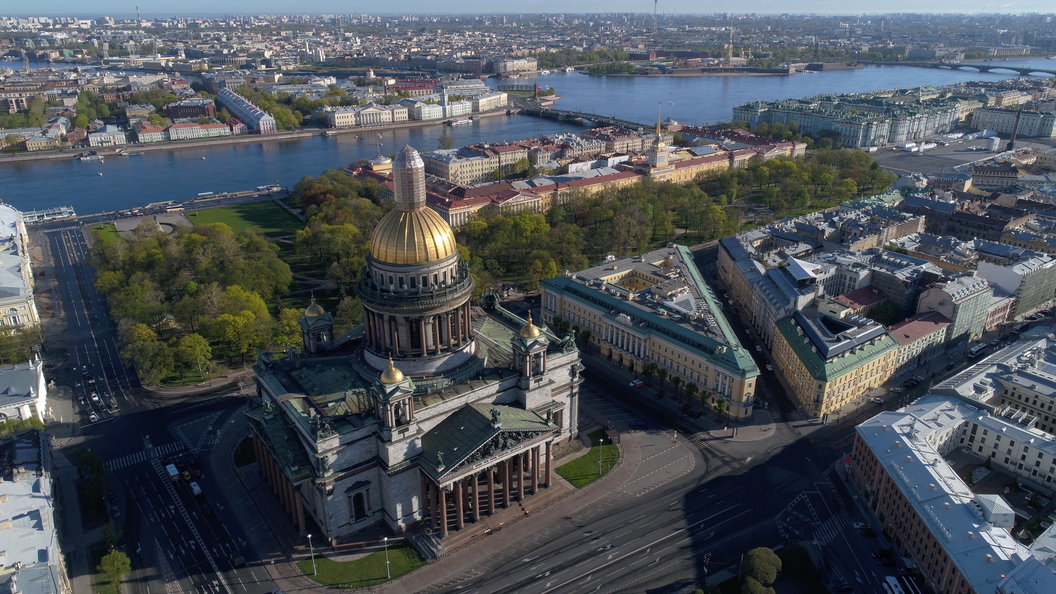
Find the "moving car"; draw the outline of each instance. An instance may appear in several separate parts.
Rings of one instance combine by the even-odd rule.
[[[643,381],[639,379],[635,379],[629,383],[629,386],[633,388],[638,389],[643,388],[645,384],[644,383]]]

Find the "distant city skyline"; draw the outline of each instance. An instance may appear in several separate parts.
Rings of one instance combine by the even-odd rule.
[[[294,6],[287,2],[278,0],[238,0],[220,4],[207,0],[186,0],[175,10],[157,11],[158,6],[140,2],[139,9],[144,18],[187,16],[215,17],[240,14],[353,14],[360,13],[377,15],[524,14],[555,13],[579,14],[586,13],[651,13],[654,5],[646,0],[588,0],[572,3],[550,0],[534,3],[524,11],[482,0],[466,0],[458,5],[458,12],[432,1],[412,0],[403,2],[397,12],[389,6],[379,10],[377,5],[369,3],[351,3],[335,0],[315,0]],[[736,14],[811,14],[844,15],[910,13],[989,14],[1056,13],[1051,1],[1031,0],[1019,2],[992,2],[984,0],[938,0],[925,4],[909,0],[893,0],[883,3],[850,3],[833,0],[810,0],[793,5],[775,0],[748,0],[737,4]],[[11,16],[77,16],[83,18],[105,16],[128,18],[135,15],[137,0],[126,2],[103,0],[93,4],[90,12],[65,0],[41,0],[0,14]],[[710,14],[726,12],[730,5],[722,2],[704,2],[691,6],[670,0],[661,0],[656,8],[660,14]]]

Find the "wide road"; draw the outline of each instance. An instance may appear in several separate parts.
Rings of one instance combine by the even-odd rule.
[[[121,362],[113,326],[108,316],[106,307],[93,285],[94,271],[88,263],[88,246],[80,227],[68,227],[46,232],[45,236],[53,262],[54,282],[67,328],[60,336],[48,338],[49,347],[64,348],[68,355],[67,364],[62,370],[67,375],[58,377],[59,382],[72,386],[79,402],[84,424],[110,421],[120,411],[142,410],[149,406],[141,399],[141,387],[135,374]]]

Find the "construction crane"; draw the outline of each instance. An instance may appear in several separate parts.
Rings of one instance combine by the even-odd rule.
[[[654,5],[652,29],[653,34],[655,35],[657,31],[657,8],[658,0],[654,0]]]

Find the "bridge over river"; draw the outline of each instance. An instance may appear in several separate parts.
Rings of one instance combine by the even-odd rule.
[[[953,70],[975,70],[979,72],[995,72],[1008,71],[1016,73],[1020,76],[1034,76],[1042,74],[1046,74],[1056,76],[1056,63],[1052,69],[1008,65],[999,63],[926,63],[922,62],[918,63],[887,63],[875,62],[871,64],[888,66],[893,65],[909,66]]]
[[[621,126],[633,129],[642,128],[650,128],[656,124],[644,124],[621,119],[611,116],[605,116],[587,112],[574,111],[535,107],[525,107],[520,110],[522,114],[560,121],[576,121],[581,122],[585,120],[591,122],[595,127],[614,126]]]

